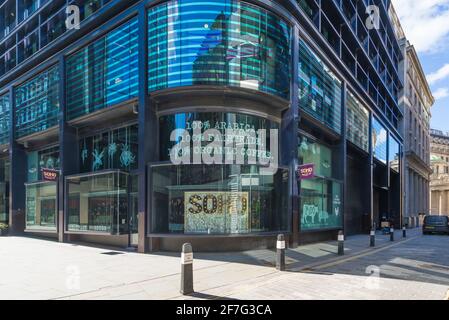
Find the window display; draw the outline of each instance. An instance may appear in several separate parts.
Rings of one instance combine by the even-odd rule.
[[[39,182],[26,185],[26,230],[38,230],[54,232],[56,231],[57,202],[56,195],[56,189],[57,191],[56,183],[52,182]]]
[[[259,166],[221,165],[158,165],[151,168],[151,188],[152,192],[151,203],[152,208],[151,225],[151,232],[156,233],[213,234],[241,234],[261,232],[284,231],[288,230],[289,221],[288,210],[288,170],[279,169],[275,175],[259,175]]]
[[[298,155],[300,163],[306,165],[306,164],[313,165],[314,169],[314,178],[310,179],[300,179],[298,183],[300,191],[300,210],[301,214],[300,225],[301,230],[311,230],[337,228],[342,226],[343,211],[342,210],[342,182],[333,179],[337,171],[333,166],[333,149],[317,142],[312,139],[302,135],[299,139]]]
[[[381,162],[386,165],[387,163],[387,153],[388,135],[387,130],[383,127],[379,121],[373,118],[372,125],[372,129],[373,149],[374,157]]]

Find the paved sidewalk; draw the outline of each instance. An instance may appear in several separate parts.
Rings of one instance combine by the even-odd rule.
[[[287,272],[277,272],[274,267],[275,252],[270,250],[259,250],[237,253],[194,253],[194,285],[196,293],[192,296],[179,295],[180,275],[180,253],[141,254],[33,239],[16,237],[0,238],[0,275],[9,275],[0,277],[0,299],[217,299],[221,298],[234,299],[434,299],[442,300],[449,288],[449,264],[443,253],[449,244],[449,237],[423,238],[418,230],[409,230],[407,239],[403,240],[399,231],[395,237],[397,241],[391,243],[386,235],[376,235],[377,245],[375,249],[369,247],[369,235],[349,237],[346,242],[345,257],[337,257],[337,245],[335,241],[304,246],[287,252]],[[366,263],[375,263],[387,271],[385,277],[373,278],[366,273]],[[413,257],[416,248],[422,246],[420,254],[427,254],[427,242],[439,251],[433,251],[431,256]],[[421,270],[423,264],[432,269],[432,273]],[[439,257],[440,261],[432,263],[433,256]],[[408,261],[414,262],[412,271]],[[408,256],[400,256],[404,251]],[[416,262],[421,258],[426,261]]]

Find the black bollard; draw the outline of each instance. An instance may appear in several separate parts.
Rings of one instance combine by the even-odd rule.
[[[390,229],[390,241],[394,241],[394,228],[393,225]]]
[[[284,235],[280,234],[277,238],[277,242],[276,249],[277,247],[276,262],[276,269],[280,271],[285,271],[285,240]]]
[[[406,238],[407,237],[406,232],[406,228],[404,225],[402,232],[403,230],[403,238]]]
[[[181,259],[181,287],[180,292],[184,295],[188,295],[194,292],[193,287],[193,253],[191,244],[185,243],[182,248]]]
[[[338,236],[338,255],[344,255],[344,235],[343,231],[339,231]]]
[[[370,233],[370,247],[375,247],[375,230],[371,230]]]

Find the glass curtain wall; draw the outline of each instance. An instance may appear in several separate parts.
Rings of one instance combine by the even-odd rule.
[[[9,135],[10,121],[10,117],[11,111],[10,113],[9,95],[7,94],[5,95],[0,96],[0,145],[1,145],[9,143]]]
[[[43,181],[41,169],[45,168],[50,169],[59,170],[59,146],[31,152],[27,154],[28,172],[26,187],[26,230],[33,230],[55,232],[57,229],[57,182],[51,182]]]
[[[67,230],[78,232],[78,231],[112,234],[122,234],[128,231],[128,208],[129,204],[128,197],[129,191],[128,187],[129,179],[129,174],[117,171],[115,172],[107,172],[94,174],[89,176],[67,177],[66,181],[67,195],[67,213],[68,217]]]
[[[377,119],[373,118],[372,125],[372,129],[373,149],[374,157],[383,164],[387,165],[387,153],[388,139],[388,135],[387,131]]]
[[[225,0],[209,0],[200,2],[192,0],[177,0],[168,2],[150,9],[148,14],[149,72],[149,91],[184,86],[204,85],[233,86],[262,91],[288,99],[291,75],[290,50],[290,28],[285,22],[275,15],[259,7],[244,2]]]
[[[389,142],[389,165],[390,169],[391,169],[397,173],[401,172],[400,171],[400,146],[399,144],[394,138],[390,137]]]
[[[171,155],[186,154],[192,159],[197,156],[212,155],[216,156],[214,164],[164,164],[151,166],[151,233],[205,234],[242,234],[285,231],[289,231],[288,199],[289,171],[283,168],[269,174],[262,174],[261,165],[248,163],[248,155],[255,155],[257,159],[276,161],[273,147],[278,148],[278,142],[271,147],[270,130],[279,129],[279,124],[263,118],[245,114],[214,112],[199,112],[162,116],[159,123],[160,131],[160,149],[161,161],[168,162]],[[254,139],[246,135],[250,132],[256,132],[263,129],[267,130],[266,140],[259,136]],[[231,164],[225,163],[228,155],[242,154],[242,164],[236,163],[236,158]],[[171,141],[170,136],[174,130],[189,134],[180,140]],[[184,148],[174,145],[183,140],[190,141]],[[208,144],[212,141],[217,142],[212,151]],[[235,145],[229,144],[232,138]],[[194,146],[195,141],[200,144]]]
[[[59,71],[57,67],[53,67],[28,81],[15,89],[15,136],[19,138],[38,132],[44,131],[58,125],[58,116],[60,104],[59,101]]]
[[[138,30],[137,19],[134,18],[83,49],[68,57],[66,70],[67,80],[67,119],[71,120],[89,113],[121,103],[136,97],[138,93]]]
[[[298,82],[299,84],[299,107],[308,114],[339,134],[341,134],[342,89],[342,83],[332,72],[324,62],[302,41],[300,41],[299,66]]]

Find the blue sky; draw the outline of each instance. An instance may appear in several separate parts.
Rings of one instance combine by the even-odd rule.
[[[431,127],[437,129],[449,132],[449,0],[392,0],[404,30],[408,39],[415,47],[418,52],[421,62],[436,101],[431,111],[432,114]]]

